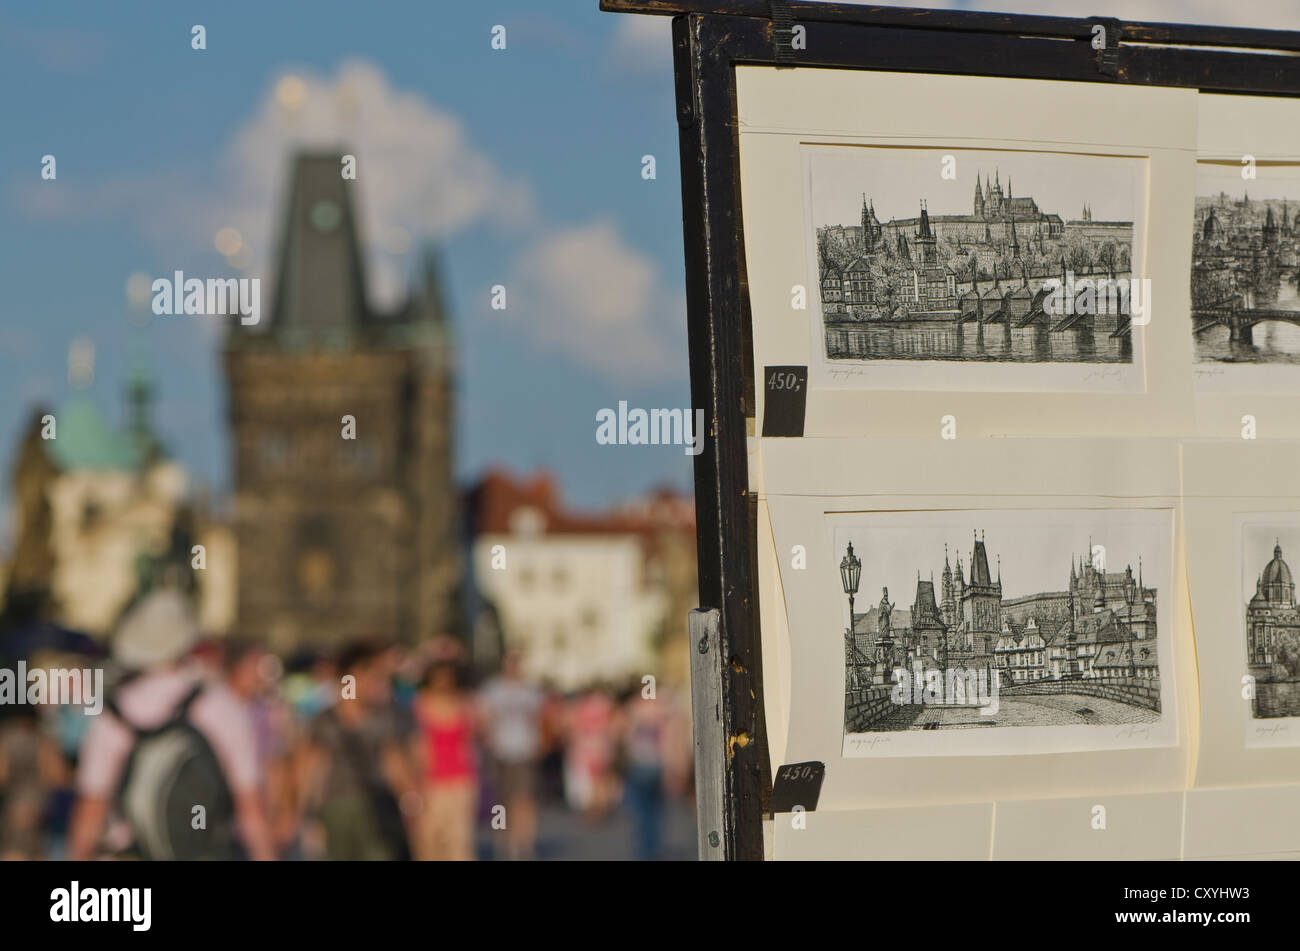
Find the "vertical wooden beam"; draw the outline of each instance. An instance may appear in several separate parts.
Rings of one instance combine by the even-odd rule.
[[[675,17],[673,35],[681,169],[692,407],[705,409],[707,431],[702,452],[694,458],[700,604],[718,611],[724,806],[722,844],[727,860],[762,860],[763,854],[761,802],[763,793],[760,694],[751,552],[755,541],[750,532],[746,417],[744,401],[745,355],[739,266],[741,257],[739,184],[736,146],[709,149],[708,145],[734,137],[734,76],[723,46],[727,18]]]

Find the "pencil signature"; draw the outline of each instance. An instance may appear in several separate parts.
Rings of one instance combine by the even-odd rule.
[[[1149,738],[1152,728],[1148,725],[1134,725],[1130,724],[1119,729],[1115,735],[1118,738]]]

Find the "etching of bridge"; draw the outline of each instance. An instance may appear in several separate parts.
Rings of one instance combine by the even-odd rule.
[[[1237,303],[1241,298],[1235,298],[1229,305],[1222,301],[1212,306],[1193,308],[1194,333],[1199,334],[1214,326],[1225,326],[1229,328],[1230,341],[1245,344],[1253,344],[1253,329],[1256,324],[1269,320],[1287,322],[1300,327],[1300,311],[1277,309],[1257,309],[1240,307]]]
[[[1127,314],[1117,313],[1087,314],[1074,313],[1066,315],[1048,313],[1043,306],[1052,292],[1041,287],[1035,292],[1023,285],[1003,293],[995,284],[981,294],[976,288],[962,295],[957,320],[959,324],[1002,325],[1008,329],[1036,328],[1058,333],[1073,330],[1107,333],[1112,338],[1131,336],[1131,323]]]
[[[1000,696],[1010,697],[1027,695],[1064,694],[1093,696],[1131,705],[1144,707],[1158,712],[1160,708],[1160,682],[1158,677],[1148,678],[1114,676],[1110,677],[1046,679],[1000,687]]]
[[[999,697],[1009,700],[1019,697],[1046,696],[1089,697],[1160,713],[1160,681],[1158,677],[1148,678],[1114,676],[1091,678],[1081,677],[1043,680],[1000,686]],[[856,733],[916,728],[910,725],[924,715],[926,704],[894,704],[892,694],[893,686],[877,684],[845,690],[845,732]],[[973,721],[979,722],[979,712],[967,710]],[[993,718],[984,718],[985,725],[994,726]],[[935,710],[954,709],[946,705],[938,705]]]

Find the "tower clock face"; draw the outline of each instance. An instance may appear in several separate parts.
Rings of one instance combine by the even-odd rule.
[[[341,222],[341,210],[335,202],[325,199],[314,202],[309,212],[309,219],[311,224],[318,232],[327,233],[335,231]]]

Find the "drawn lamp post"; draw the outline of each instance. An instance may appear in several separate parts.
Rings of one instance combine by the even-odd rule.
[[[849,656],[854,659],[856,667],[856,640],[854,628],[854,597],[858,590],[861,576],[861,560],[853,554],[853,547],[850,540],[847,547],[847,553],[841,561],[840,568],[843,589],[848,597],[849,609],[848,642],[850,648]],[[860,670],[858,682],[861,683]]]

